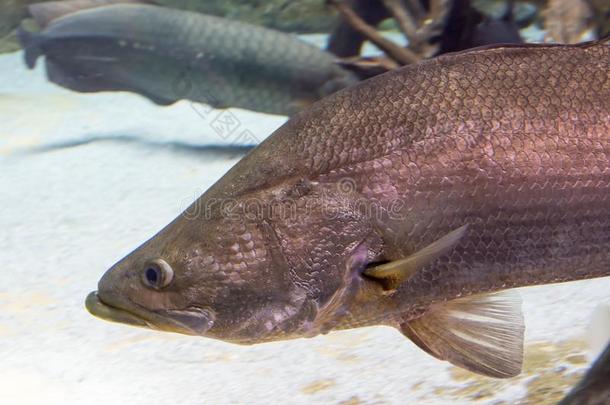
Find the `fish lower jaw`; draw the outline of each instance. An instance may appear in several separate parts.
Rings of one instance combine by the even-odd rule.
[[[186,335],[200,336],[213,325],[213,320],[209,320],[205,325],[199,325],[194,322],[183,322],[172,319],[172,312],[179,312],[184,319],[188,311],[164,311],[164,313],[158,313],[141,309],[127,310],[120,305],[120,301],[112,296],[102,298],[96,290],[87,296],[85,303],[86,309],[93,315],[99,318],[107,321],[155,330],[176,333]]]
[[[139,327],[154,328],[154,325],[137,315],[123,309],[113,306],[101,300],[96,290],[89,294],[86,299],[85,304],[86,309],[93,315],[99,318],[107,321],[121,323]]]

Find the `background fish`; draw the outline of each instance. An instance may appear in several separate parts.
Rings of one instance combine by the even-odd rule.
[[[510,378],[521,371],[524,325],[518,296],[503,289],[610,275],[610,48],[604,41],[576,46],[546,45],[502,46],[446,55],[382,75],[332,95],[291,119],[236,165],[176,220],[107,271],[85,302],[90,312],[106,319],[162,330],[205,336],[243,344],[312,336],[332,330],[374,325],[392,325],[431,355],[480,374]]]
[[[82,92],[113,91],[132,91],[147,97],[157,104],[166,105],[184,99],[207,103],[217,108],[236,107],[274,114],[291,115],[320,98],[357,81],[352,75],[335,64],[332,56],[290,35],[259,27],[216,17],[146,5],[121,4],[95,8],[66,15],[53,21],[40,33],[27,32],[23,27],[19,30],[19,38],[24,48],[27,66],[33,67],[38,56],[45,55],[48,79],[63,87]]]

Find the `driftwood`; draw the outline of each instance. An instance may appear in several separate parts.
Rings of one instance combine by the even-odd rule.
[[[376,30],[376,28],[370,25],[352,9],[352,7],[343,0],[331,0],[328,2],[334,6],[353,29],[362,35],[386,53],[391,58],[401,65],[413,63],[417,62],[420,58],[412,51],[407,48],[402,47],[396,44],[392,41],[385,38]]]
[[[341,63],[358,74],[362,78],[367,78],[402,65],[411,64],[442,53],[457,51],[475,46],[501,42],[522,42],[518,29],[512,18],[513,0],[507,0],[507,11],[504,17],[497,19],[488,18],[472,6],[469,0],[327,0],[343,17],[338,27],[331,35],[327,49],[343,59]],[[401,32],[408,41],[408,45],[404,47],[386,38],[375,27],[386,18],[393,18]],[[360,49],[364,40],[369,40],[384,52],[385,57],[369,58],[359,58]]]
[[[362,44],[367,40],[366,36],[355,30],[349,22],[342,18],[340,18],[336,27],[332,32],[329,38],[327,50],[336,55],[343,58],[355,57],[359,55],[361,50]],[[390,17],[388,10],[375,0],[349,0],[348,4],[355,13],[368,25],[375,27],[385,19]]]
[[[350,2],[343,0],[329,0],[328,3],[334,6],[339,12],[346,23],[356,32],[376,45],[391,59],[400,65],[415,63],[424,58],[433,56],[437,49],[431,38],[437,37],[441,34],[450,6],[451,0],[430,0],[426,9],[419,0],[410,0],[405,3],[401,0],[374,0]],[[403,47],[383,37],[374,26],[387,17],[395,18],[398,26],[409,42],[409,47]],[[329,48],[331,52],[337,47],[335,38],[331,37]],[[343,54],[338,56],[356,56]],[[369,12],[372,17],[366,17]]]

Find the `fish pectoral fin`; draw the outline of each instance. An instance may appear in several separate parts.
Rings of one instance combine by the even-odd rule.
[[[485,294],[471,296],[433,305],[422,317],[400,324],[401,332],[424,350],[435,357],[481,375],[498,378],[514,377],[521,372],[523,359],[524,322],[521,310],[521,300],[519,294],[513,291]]]
[[[427,265],[444,255],[450,252],[460,241],[468,229],[468,225],[465,225],[449,233],[406,258],[394,261],[373,267],[367,268],[364,272],[365,275],[379,280],[383,283],[385,288],[391,290],[398,288],[398,286],[412,277],[420,270]]]
[[[341,322],[346,313],[346,303],[351,303],[353,296],[358,292],[360,279],[359,275],[366,264],[368,251],[366,243],[363,242],[356,247],[347,261],[346,268],[341,284],[324,306],[320,307],[311,326],[312,335],[320,333],[324,334],[328,332]]]

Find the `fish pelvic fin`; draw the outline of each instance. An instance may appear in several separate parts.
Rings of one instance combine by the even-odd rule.
[[[395,290],[403,283],[411,278],[427,265],[453,250],[466,233],[469,225],[465,225],[453,231],[452,231],[406,258],[397,260],[380,265],[368,268],[363,272],[367,276],[376,279],[382,283],[387,290]]]
[[[35,67],[37,59],[42,55],[42,51],[40,47],[40,43],[41,41],[38,34],[34,32],[27,30],[22,23],[17,29],[17,38],[21,45],[24,50],[24,56],[25,62],[29,69],[33,69]]]
[[[523,355],[524,324],[519,293],[513,291],[506,291],[498,293],[475,295],[433,305],[424,315],[417,319],[399,324],[401,332],[426,352],[437,358],[475,373],[494,378],[507,378],[517,376],[522,371]]]

